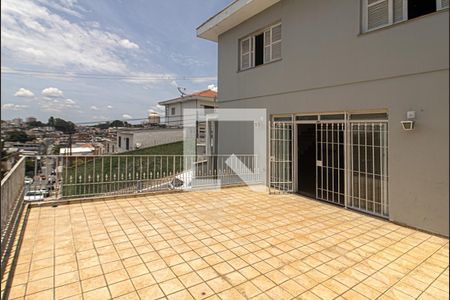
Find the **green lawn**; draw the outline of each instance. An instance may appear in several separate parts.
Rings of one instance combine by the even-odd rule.
[[[182,155],[183,153],[183,141],[179,142],[178,142],[150,147],[132,151],[130,151],[123,153],[118,154],[120,155]]]
[[[133,189],[138,185],[142,187],[150,186],[156,182],[179,173],[183,170],[183,142],[177,142],[175,143],[161,145],[113,155],[92,157],[68,157],[63,172],[63,196],[68,197],[93,195],[113,192],[126,189]]]

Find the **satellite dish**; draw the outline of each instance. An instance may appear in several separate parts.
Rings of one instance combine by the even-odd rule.
[[[135,144],[135,146],[138,150],[142,145],[142,143],[138,142]]]
[[[178,87],[177,86],[177,90],[180,92],[181,96],[182,97],[187,96],[186,92],[185,94],[186,88]]]

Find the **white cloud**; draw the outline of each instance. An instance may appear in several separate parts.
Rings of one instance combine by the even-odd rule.
[[[27,105],[21,105],[9,103],[5,103],[7,104],[2,104],[1,107],[2,110],[13,110],[15,111],[22,110],[28,107]]]
[[[83,16],[76,10],[84,10],[79,6],[77,4],[77,0],[37,0],[41,3],[52,9],[77,17],[81,18]]]
[[[34,93],[29,90],[24,88],[20,88],[14,95],[14,96],[19,97],[33,97],[34,95]]]
[[[172,80],[173,82],[174,75],[172,74],[159,74],[155,73],[139,72],[131,72],[128,77],[124,79],[127,82],[139,84],[153,84],[162,82],[166,80]]]
[[[187,67],[202,67],[206,65],[205,62],[200,61],[192,57],[179,53],[171,53],[169,56],[172,61],[179,65]]]
[[[123,47],[129,49],[137,49],[140,47],[137,44],[132,42],[127,39],[123,39],[119,41],[119,44]]]
[[[208,83],[217,81],[217,77],[209,76],[205,76],[207,77],[196,77],[191,79],[192,82],[195,83]]]
[[[95,106],[91,106],[90,108],[91,110],[95,110],[95,111],[99,110],[99,108]]]
[[[46,97],[54,98],[59,97],[63,97],[63,93],[60,89],[53,87],[50,87],[43,89],[41,94]]]
[[[108,118],[106,116],[102,115],[96,115],[91,117],[93,118],[91,119],[96,120],[108,120]]]
[[[212,84],[210,84],[209,86],[208,84],[208,89],[209,89],[216,92],[218,91],[218,87],[216,85]]]
[[[45,0],[36,1],[26,0],[3,0],[1,14],[1,27],[2,53],[7,50],[8,55],[22,63],[27,63],[47,68],[58,68],[71,69],[75,71],[89,71],[128,74],[129,70],[121,55],[124,49],[137,49],[138,45],[119,35],[92,27],[79,25],[50,10],[58,6],[58,10],[76,12],[73,8],[76,2],[64,0],[56,2]]]
[[[110,105],[107,105],[108,110],[109,109],[110,109],[114,108]]]
[[[154,112],[160,114],[165,112],[165,106],[157,104],[153,106],[149,109],[148,108],[148,112]]]
[[[80,107],[75,100],[69,99],[58,99],[50,97],[44,97],[38,101],[38,104],[41,110],[47,112],[65,112],[80,108]]]
[[[122,117],[124,119],[132,119],[132,116],[128,114],[123,114]]]

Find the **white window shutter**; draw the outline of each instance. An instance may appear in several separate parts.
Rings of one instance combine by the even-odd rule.
[[[252,48],[251,41],[251,37],[247,37],[249,38],[242,39],[240,45],[240,53],[241,51],[240,60],[240,69],[243,70],[247,69],[251,67],[251,46]]]
[[[437,6],[438,10],[448,8],[449,6],[449,0],[437,0]]]
[[[270,62],[271,60],[271,30],[266,30],[264,33],[264,63]]]
[[[271,28],[272,36],[272,43],[279,41],[281,41],[282,37],[282,29],[281,24],[274,26]]]
[[[407,13],[408,11],[407,6],[408,8],[407,0],[393,0],[393,23],[401,22],[402,21],[407,20]]]
[[[392,0],[364,0],[365,4],[366,28],[369,31],[373,29],[392,24],[393,16],[393,9]]]
[[[250,53],[250,67],[254,67],[254,62],[255,60],[254,56],[255,44],[255,38],[253,35],[250,39],[251,44]]]
[[[281,59],[281,41],[273,44],[272,45],[272,60]]]
[[[281,52],[282,48],[282,28],[281,24],[280,24],[273,26],[271,29],[271,39],[272,37],[271,46],[271,60],[273,60],[280,59],[282,54]]]

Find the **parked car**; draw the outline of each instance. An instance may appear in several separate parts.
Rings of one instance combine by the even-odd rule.
[[[44,193],[40,191],[30,191],[25,194],[24,199],[26,201],[43,201],[45,197]]]
[[[33,179],[29,177],[25,177],[24,182],[26,184],[32,184],[34,180]]]
[[[48,187],[44,188],[42,188],[38,190],[38,191],[43,193],[44,197],[48,197],[50,195],[50,191]]]

